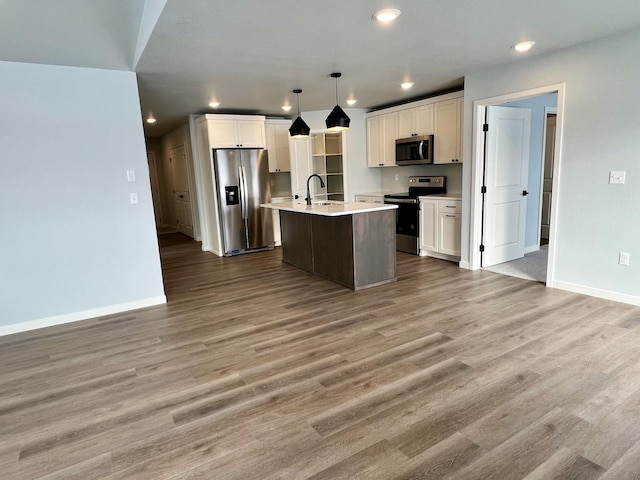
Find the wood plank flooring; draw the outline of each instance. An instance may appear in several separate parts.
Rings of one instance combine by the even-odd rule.
[[[279,250],[223,259],[201,251],[198,244],[177,233],[160,236],[163,271],[169,304],[0,338],[0,478],[5,479],[493,479],[640,479],[640,308],[545,288],[540,284],[483,271],[465,271],[448,262],[398,253],[398,282],[355,292],[283,264]]]

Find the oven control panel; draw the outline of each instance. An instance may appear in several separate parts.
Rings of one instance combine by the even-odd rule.
[[[409,187],[416,186],[429,186],[434,185],[432,186],[440,187],[444,185],[445,181],[445,176],[410,176],[408,180]]]

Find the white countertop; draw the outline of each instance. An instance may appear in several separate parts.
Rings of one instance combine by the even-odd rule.
[[[299,200],[291,200],[272,203],[261,204],[260,206],[265,208],[318,215],[329,216],[338,216],[385,210],[397,209],[397,205],[391,205],[375,203],[357,202],[345,202],[331,201],[332,205],[317,205],[319,204],[306,205],[305,201],[301,199]]]
[[[398,190],[386,190],[386,191],[366,192],[362,192],[356,193],[356,195],[373,196],[384,196],[385,194],[389,194],[398,193]]]
[[[438,199],[442,199],[461,200],[462,196],[461,194],[451,193],[444,193],[440,194],[436,194],[425,196],[420,196],[419,199],[422,200],[434,199],[434,198]]]

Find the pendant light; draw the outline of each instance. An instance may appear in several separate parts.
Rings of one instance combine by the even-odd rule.
[[[350,119],[344,111],[338,104],[338,81],[337,79],[341,77],[341,73],[333,73],[329,76],[336,79],[336,105],[328,116],[325,121],[326,125],[329,130],[345,130],[349,128],[350,123]]]
[[[300,108],[299,95],[303,91],[300,89],[296,89],[292,91],[297,95],[298,115],[294,121],[289,129],[290,135],[292,137],[299,138],[308,137],[310,132],[310,128],[303,120],[300,115]]]

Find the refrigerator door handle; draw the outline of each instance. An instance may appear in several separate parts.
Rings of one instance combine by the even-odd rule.
[[[247,214],[248,205],[247,204],[247,194],[246,173],[243,165],[238,167],[238,172],[240,187],[240,194],[241,216],[242,220],[246,220],[248,215]]]

